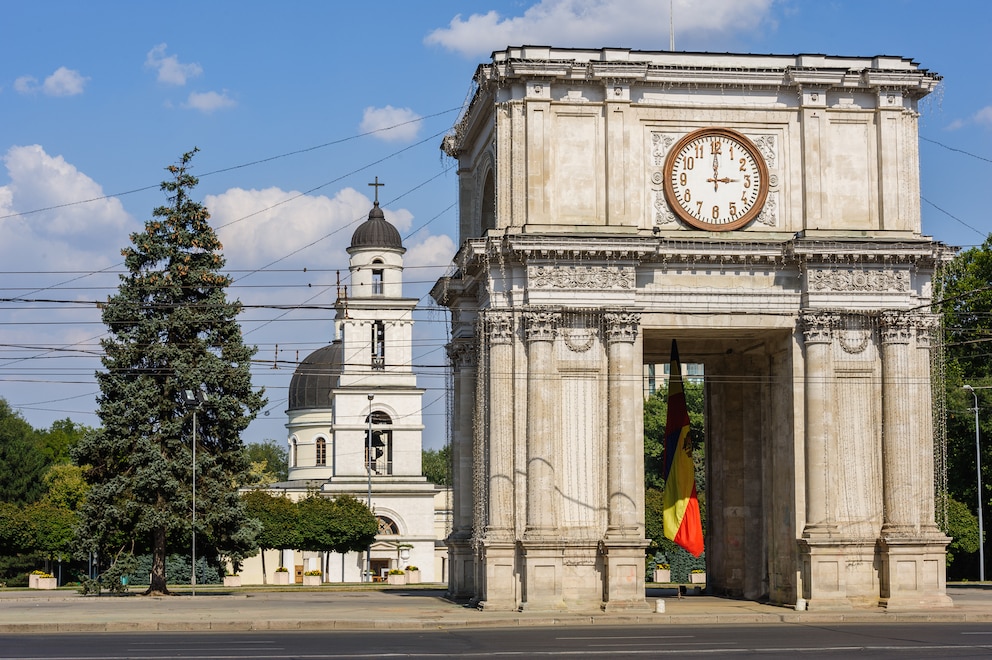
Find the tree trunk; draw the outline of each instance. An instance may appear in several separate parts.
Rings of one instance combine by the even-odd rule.
[[[160,526],[155,529],[153,533],[152,565],[151,572],[150,584],[146,594],[155,595],[169,594],[167,587],[165,563],[166,557],[166,531],[164,527]]]

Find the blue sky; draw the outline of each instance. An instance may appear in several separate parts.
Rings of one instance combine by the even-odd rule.
[[[347,270],[346,244],[371,207],[373,177],[385,182],[379,199],[407,245],[406,295],[421,298],[414,352],[425,393],[426,446],[444,444],[444,350],[446,319],[426,294],[457,249],[455,165],[437,147],[465,104],[475,66],[508,45],[539,44],[567,47],[669,48],[669,0],[631,0],[292,2],[62,2],[4,2],[0,22],[0,299],[25,298],[52,302],[0,302],[0,394],[36,428],[64,418],[96,426],[94,394],[102,325],[94,303],[116,290],[121,249],[165,199],[157,188],[169,164],[196,145],[195,172],[202,178],[196,193],[208,206],[225,247],[228,268],[236,281],[230,293],[250,306],[241,317],[247,340],[259,347],[252,380],[267,390],[270,405],[246,433],[246,440],[284,439],[286,393],[294,362],[331,340],[331,313],[321,309],[273,310],[268,305],[330,306],[335,300],[335,270]],[[988,67],[992,5],[982,0],[673,0],[676,50],[909,57],[945,77],[939,89],[923,103],[920,123],[923,229],[937,240],[956,246],[979,245],[992,229],[985,193],[992,185],[992,76]]]

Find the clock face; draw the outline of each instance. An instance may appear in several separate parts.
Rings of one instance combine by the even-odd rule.
[[[712,231],[729,231],[745,226],[760,213],[768,193],[768,173],[767,166],[759,151],[748,138],[737,132],[726,128],[707,128],[694,131],[683,137],[669,152],[664,165],[664,187],[667,200],[676,215],[691,226]]]

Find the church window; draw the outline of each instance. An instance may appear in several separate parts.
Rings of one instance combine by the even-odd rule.
[[[289,459],[290,467],[294,468],[297,467],[297,442],[295,437],[290,440],[290,444]]]
[[[322,437],[316,439],[316,465],[321,466],[326,466],[326,440]]]
[[[371,417],[371,438],[366,437],[366,460],[372,474],[377,475],[392,475],[392,452],[393,448],[391,428],[381,428],[392,423],[390,416],[382,411],[373,411]],[[365,423],[368,424],[368,416]]]
[[[483,190],[481,209],[481,227],[483,232],[496,228],[496,212],[495,189],[494,176],[491,170],[487,175]]]
[[[375,321],[372,326],[372,369],[381,370],[385,368],[385,327],[383,321]]]
[[[399,535],[398,525],[392,520],[384,516],[377,516],[378,529],[377,534],[382,535]]]
[[[383,270],[381,269],[373,269],[372,274],[372,295],[383,295],[384,291]]]

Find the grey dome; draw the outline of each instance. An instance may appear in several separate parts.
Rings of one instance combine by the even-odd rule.
[[[403,249],[401,237],[397,229],[385,219],[383,212],[376,200],[367,220],[354,231],[351,242],[351,248],[388,248]]]
[[[312,352],[300,363],[295,372],[289,386],[288,410],[315,408],[329,408],[331,404],[331,393],[337,384],[337,379],[342,369],[341,346],[339,341]]]

